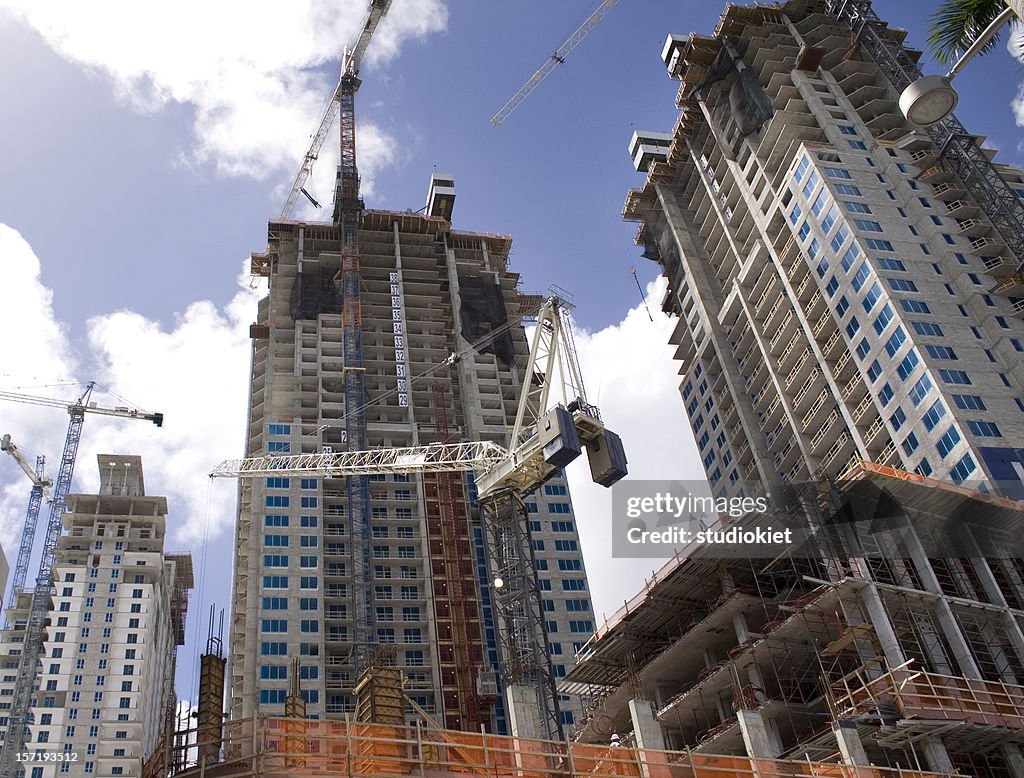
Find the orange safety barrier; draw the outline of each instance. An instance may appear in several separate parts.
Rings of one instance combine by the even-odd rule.
[[[263,717],[226,723],[218,761],[195,764],[195,731],[180,733],[177,742],[189,742],[174,755],[185,759],[168,758],[168,752],[153,754],[147,764],[188,764],[188,768],[176,774],[182,778],[324,778],[341,776],[378,778],[459,777],[500,778],[932,778],[936,774],[871,767],[857,767],[832,763],[747,758],[526,739],[485,733],[372,724]]]

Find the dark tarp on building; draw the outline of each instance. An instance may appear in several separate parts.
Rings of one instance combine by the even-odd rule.
[[[459,294],[461,305],[460,317],[463,335],[479,353],[493,354],[506,365],[511,365],[514,361],[513,343],[510,332],[506,327],[508,320],[506,308],[500,287],[491,280],[475,276],[467,276],[459,275]],[[502,328],[500,334],[488,337],[492,333]]]

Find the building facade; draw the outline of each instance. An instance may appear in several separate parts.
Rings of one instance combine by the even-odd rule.
[[[1020,319],[1020,260],[990,218],[996,208],[983,202],[929,133],[909,126],[898,111],[891,61],[912,71],[919,52],[902,47],[904,32],[886,28],[860,0],[851,3],[789,2],[777,7],[728,8],[713,36],[668,37],[663,56],[670,74],[680,80],[680,117],[673,133],[635,133],[629,151],[647,181],[627,198],[624,217],[640,222],[637,240],[670,280],[663,308],[679,319],[672,338],[684,375],[680,388],[710,483],[717,494],[735,494],[757,482],[804,481],[864,460],[1020,498],[1021,449],[1024,445],[1024,324]],[[998,165],[984,168],[1004,193],[1024,195],[1021,171]],[[869,21],[857,40],[838,7],[853,7]],[[868,51],[891,58],[879,66]]]
[[[166,553],[167,498],[146,495],[141,460],[139,456],[99,455],[101,486],[97,495],[73,494],[66,496],[65,533],[59,538],[54,565],[54,593],[26,750],[42,760],[24,765],[26,777],[141,775],[143,762],[170,733],[177,701],[174,685],[176,646],[183,645],[188,591],[194,586],[190,555]],[[8,615],[12,626],[3,635],[4,673],[0,699],[12,694],[32,591],[21,593]]]
[[[252,328],[253,354],[247,456],[348,450],[347,414],[363,414],[368,448],[400,447],[469,440],[506,443],[516,412],[528,350],[522,320],[538,310],[541,298],[522,294],[508,263],[510,237],[453,230],[454,181],[435,173],[424,213],[365,210],[361,216],[358,242],[361,315],[356,332],[346,336],[342,282],[343,240],[337,225],[293,222],[270,223],[268,253],[254,256],[254,272],[269,278],[270,288]],[[448,729],[503,731],[508,726],[499,690],[499,661],[484,543],[472,479],[456,474],[370,476],[367,486],[368,539],[353,538],[352,494],[361,488],[356,479],[267,479],[242,482],[236,545],[229,676],[232,718],[282,712],[289,684],[289,657],[300,657],[300,688],[309,717],[340,719],[355,712],[359,646],[355,633],[362,627],[378,651],[389,651],[403,672],[406,692],[418,706]],[[577,530],[565,479],[559,476],[528,501],[555,674],[563,673],[575,649],[594,629]],[[344,376],[349,369],[362,371],[366,397],[361,407],[346,407]],[[360,614],[353,603],[367,590],[369,609]],[[350,356],[359,337],[362,361]]]

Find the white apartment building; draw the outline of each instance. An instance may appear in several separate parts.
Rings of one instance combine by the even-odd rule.
[[[54,592],[26,751],[41,761],[24,763],[26,778],[46,778],[59,775],[98,777],[141,775],[142,762],[168,733],[176,700],[174,681],[176,647],[183,644],[188,590],[194,587],[190,555],[165,553],[167,499],[146,495],[140,456],[99,455],[101,483],[98,495],[68,494],[63,535],[59,538],[54,567]],[[3,636],[0,653],[4,673],[0,687],[0,699],[12,694],[31,593],[22,593],[9,614],[12,626]]]

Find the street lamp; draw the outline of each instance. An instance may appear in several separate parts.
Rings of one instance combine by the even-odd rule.
[[[925,76],[913,82],[904,90],[899,99],[900,110],[910,123],[918,127],[928,127],[941,121],[951,114],[958,101],[957,92],[950,82],[976,54],[998,33],[999,29],[1015,16],[1013,9],[1007,6],[990,24],[960,57],[945,76],[933,75]]]

